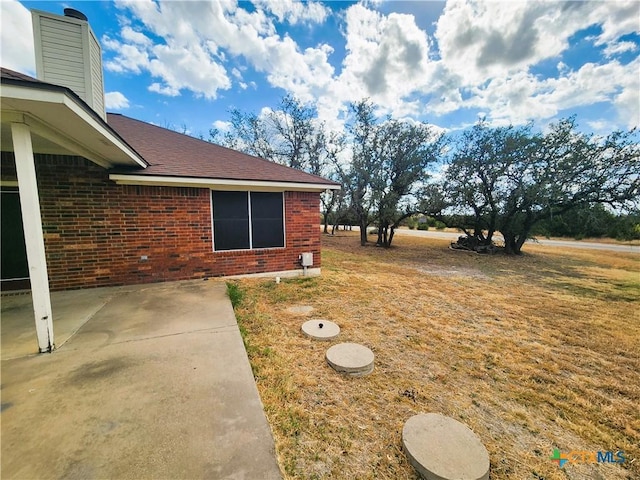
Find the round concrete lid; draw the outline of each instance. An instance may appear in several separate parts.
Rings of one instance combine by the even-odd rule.
[[[326,353],[326,359],[329,365],[337,371],[352,376],[363,376],[372,372],[374,368],[374,354],[369,348],[355,343],[344,343],[335,345],[328,349]]]
[[[476,434],[465,425],[449,417],[434,413],[416,415],[408,419],[403,428],[402,436],[404,448],[412,465],[422,477],[428,480],[451,480],[455,479],[478,480],[487,480],[489,476],[489,468],[490,464],[488,452]]]
[[[327,320],[319,319],[317,320],[310,320],[304,323],[301,328],[304,334],[314,339],[323,340],[330,340],[336,338],[340,332],[340,327],[333,322]]]

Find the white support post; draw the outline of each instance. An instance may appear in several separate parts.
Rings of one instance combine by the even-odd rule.
[[[40,353],[54,350],[52,314],[44,241],[34,158],[30,130],[29,126],[23,123],[12,123],[11,128],[14,150],[25,239],[37,336]]]

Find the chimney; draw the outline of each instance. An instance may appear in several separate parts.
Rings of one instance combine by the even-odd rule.
[[[36,68],[37,78],[42,81],[67,87],[73,91],[81,98],[102,118],[106,120],[101,47],[95,35],[88,24],[86,16],[79,11],[69,8],[64,8],[65,17],[33,9],[32,15],[36,61]]]

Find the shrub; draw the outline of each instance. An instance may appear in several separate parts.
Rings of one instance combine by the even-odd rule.
[[[435,221],[435,223],[434,225],[437,230],[443,230],[447,227],[446,226],[443,222],[439,221]]]
[[[408,228],[412,230],[415,229],[418,224],[417,220],[414,218],[412,217],[406,220],[406,224],[408,227]]]
[[[419,223],[417,228],[419,229],[417,230],[427,231],[429,229],[429,225],[426,223]]]
[[[625,218],[620,218],[618,222],[610,227],[610,236],[623,241],[636,240],[640,239],[640,223],[634,223],[634,219],[630,217]]]

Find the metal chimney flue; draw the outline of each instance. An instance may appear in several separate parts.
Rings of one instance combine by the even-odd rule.
[[[75,9],[71,8],[64,8],[64,16],[69,17],[84,21],[88,21],[88,18],[81,12]]]

